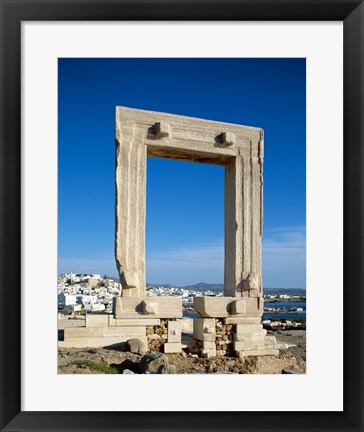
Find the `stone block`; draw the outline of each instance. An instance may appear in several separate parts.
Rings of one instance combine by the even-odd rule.
[[[153,310],[153,318],[180,318],[182,315],[182,298],[176,297],[148,297],[144,298],[132,297],[128,298],[120,297],[116,297],[114,303],[114,319],[124,319],[147,318]]]
[[[255,316],[261,318],[261,312],[259,309],[258,298],[244,298],[245,306],[245,312],[236,312],[244,310],[242,301],[235,298],[237,297],[194,297],[194,308],[202,317],[219,318],[226,318],[230,316],[244,317],[245,316],[253,317]]]
[[[265,334],[263,329],[261,332],[257,332],[239,333],[234,333],[234,341],[251,342],[260,342],[261,340],[262,344],[264,339]]]
[[[250,324],[246,323],[248,324],[237,324],[235,328],[236,333],[241,334],[243,334],[253,332],[263,332],[263,326],[260,324]]]
[[[144,354],[147,350],[147,345],[140,339],[138,338],[128,339],[127,343],[129,347],[130,352],[138,354]]]
[[[103,336],[109,337],[110,336],[141,336],[145,337],[146,335],[146,327],[144,326],[135,326],[133,327],[115,327],[103,328]]]
[[[151,301],[143,300],[141,304],[142,306],[142,310],[143,314],[148,315],[155,315],[157,312],[158,314],[158,303],[153,301]]]
[[[264,342],[265,340],[265,344],[266,348],[277,348],[277,342],[275,337],[273,336],[266,336]]]
[[[217,318],[226,317],[230,315],[230,305],[233,299],[234,298],[228,297],[194,297],[194,308],[200,315],[204,317]]]
[[[245,314],[246,312],[246,301],[242,299],[240,299],[233,301],[231,304],[231,313],[237,315]]]
[[[181,343],[181,333],[182,335],[181,327],[181,323],[178,321],[168,321],[168,328],[167,339],[169,343]]]
[[[260,314],[259,316],[253,317],[249,317],[233,316],[227,317],[223,319],[225,325],[226,324],[259,324],[261,320]]]
[[[173,343],[167,342],[168,343],[164,343],[163,347],[164,349],[164,353],[178,353],[182,351],[182,344],[181,342],[177,343]]]
[[[276,356],[280,353],[278,349],[270,349],[264,348],[266,349],[246,350],[240,351],[236,350],[235,352],[238,357],[242,358],[250,356],[259,356],[272,355]]]
[[[160,325],[160,319],[154,318],[145,318],[123,319],[116,319],[111,315],[108,316],[109,322],[109,327],[121,327],[142,326],[155,326]]]
[[[216,350],[216,343],[214,342],[208,341],[204,341],[202,344],[202,349],[205,350]]]
[[[235,144],[235,137],[234,133],[230,132],[222,132],[219,136],[218,134],[217,141],[220,142],[222,145],[227,146],[231,146]]]
[[[236,351],[254,350],[258,350],[266,348],[265,347],[264,339],[262,337],[261,339],[253,340],[238,341],[234,341],[233,345],[233,349]]]
[[[156,138],[161,138],[168,137],[170,134],[170,127],[168,123],[164,122],[156,122],[153,128],[154,133]]]
[[[214,318],[193,318],[193,335],[195,339],[202,341],[215,341],[216,337],[216,327]]]
[[[61,330],[67,328],[81,327],[85,327],[85,320],[83,319],[58,319],[58,329]]]
[[[65,339],[72,338],[85,338],[102,337],[103,335],[103,327],[97,327],[99,328],[93,327],[80,327],[78,328],[66,328],[64,331],[64,337]]]
[[[126,346],[127,340],[132,338],[129,336],[125,337],[102,337],[84,338],[86,337],[78,338],[69,338],[62,341],[58,342],[58,346],[61,348],[92,348],[111,347]],[[144,341],[147,345],[146,337]]]
[[[86,327],[108,327],[109,323],[108,324],[109,316],[110,315],[102,315],[86,314]]]
[[[71,328],[65,329],[64,334],[65,339],[72,338],[82,338],[105,337],[123,337],[128,336],[130,339],[130,336],[140,336],[145,337],[146,335],[145,327],[141,326],[136,327],[100,327],[98,328],[94,327],[86,328],[88,327],[78,328]]]

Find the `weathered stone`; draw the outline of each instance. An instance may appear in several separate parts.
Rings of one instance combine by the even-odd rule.
[[[246,310],[246,301],[241,299],[240,300],[236,300],[231,303],[231,313],[238,315],[239,314],[245,314]]]
[[[202,346],[203,350],[216,350],[216,346],[215,342],[205,341],[204,341]]]
[[[232,316],[224,318],[224,320],[223,320],[225,324],[259,324],[261,319],[260,314],[259,316],[253,317]]]
[[[216,337],[216,332],[215,319],[213,318],[195,318],[193,321],[193,335],[195,339],[203,341],[215,341]]]
[[[236,298],[232,297],[194,297],[194,307],[197,312],[204,317],[217,318],[223,318],[235,315],[240,317],[247,316],[255,316],[259,317],[263,314],[259,307],[259,299],[253,298],[248,297],[244,298],[245,306],[245,312],[242,312],[238,315],[235,308],[236,302]]]
[[[158,303],[153,301],[150,301],[144,300],[141,302],[142,308],[142,310],[143,314],[150,315],[156,315],[158,312]]]
[[[146,204],[146,156],[151,156],[225,165],[225,258],[224,297],[196,297],[194,303],[196,311],[206,318],[226,318],[225,324],[258,324],[263,312],[261,269],[262,203],[262,174],[264,146],[262,129],[162,113],[116,107],[116,224],[115,255],[124,297],[115,299],[114,310],[114,319],[152,318],[181,318],[181,299],[171,298],[147,298],[145,284],[145,226]],[[253,331],[247,329],[236,332],[236,347],[244,344],[250,348],[264,349],[267,345],[273,348],[273,342],[265,343],[263,330],[257,338],[243,336]],[[201,341],[214,342],[217,332],[208,327],[199,334]],[[177,344],[177,334],[168,333],[167,351],[169,344]],[[230,335],[233,330],[225,330],[221,335]]]
[[[67,338],[63,341],[58,341],[58,347],[62,348],[84,348],[88,347],[90,348],[113,347],[121,347],[125,345],[127,340],[130,339],[130,335],[125,337],[98,337],[90,338],[92,337],[72,338]]]
[[[139,318],[123,319],[116,319],[112,316],[114,315],[109,315],[108,318],[108,323],[109,327],[120,327],[141,326],[152,326],[159,325],[161,320],[157,318],[143,318],[137,317]]]
[[[257,332],[235,333],[234,336],[234,341],[243,341],[241,342],[248,341],[261,341],[263,344],[264,342],[265,331],[263,329],[261,332]]]
[[[130,352],[138,354],[144,354],[147,350],[147,348],[145,344],[141,339],[137,338],[132,338],[134,339],[130,339],[127,341],[129,348]]]
[[[122,374],[136,374],[134,372],[128,369],[124,369],[122,372]]]
[[[170,128],[168,123],[162,122],[158,122],[153,126],[153,130],[154,134],[157,138],[161,138],[168,137],[170,134]]]
[[[258,332],[263,331],[263,326],[260,324],[249,324],[246,323],[242,324],[237,324],[235,329],[236,333],[241,334],[243,334],[249,332]]]
[[[167,339],[169,343],[181,343],[181,333],[182,335],[181,327],[181,323],[178,321],[168,321],[168,328]]]
[[[116,112],[116,229],[115,252],[117,265],[124,296],[133,297],[141,297],[145,295],[145,244],[146,158],[147,154],[152,156],[226,165],[225,184],[225,295],[234,297],[249,296],[249,289],[252,287],[259,292],[261,288],[262,185],[263,143],[263,133],[261,129],[162,113],[117,107]]]
[[[145,337],[145,329],[144,325],[139,327],[92,327],[72,328],[68,328],[64,330],[65,338],[84,338],[107,337],[119,337],[123,338],[126,336],[140,336]]]
[[[157,372],[160,366],[162,365],[166,365],[169,363],[168,358],[165,354],[161,353],[151,353],[146,355],[141,359],[141,360],[139,364],[139,369],[141,373],[150,372]]]
[[[239,358],[242,358],[250,356],[257,356],[272,355],[276,356],[279,354],[279,350],[275,349],[253,349],[251,350],[247,350],[239,351],[237,350],[235,351],[236,353]]]
[[[86,327],[108,327],[109,325],[109,317],[110,316],[106,315],[86,314],[85,321],[86,319]]]
[[[85,327],[85,320],[79,319],[58,319],[58,330],[62,330],[66,328],[83,327]]]
[[[265,348],[264,337],[264,336],[257,337],[253,336],[251,337],[245,337],[240,341],[234,341],[233,345],[234,349],[238,351],[243,350],[252,350],[263,349]]]
[[[177,297],[143,297],[145,298],[132,297],[128,298],[124,297],[116,297],[114,300],[114,317],[117,319],[126,319],[145,318],[153,312],[153,318],[176,318],[182,316],[182,298]],[[152,298],[153,301],[149,300]]]
[[[221,143],[224,146],[231,146],[235,144],[235,136],[233,133],[229,132],[222,132],[221,134],[217,136],[217,141]]]
[[[175,374],[177,373],[177,369],[175,365],[161,365],[158,369],[158,374]]]

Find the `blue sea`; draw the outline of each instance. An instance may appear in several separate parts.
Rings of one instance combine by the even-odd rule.
[[[287,309],[296,308],[302,308],[304,312],[273,312],[275,313],[268,312],[264,312],[262,318],[263,320],[272,319],[286,319],[306,320],[306,304],[305,300],[300,302],[268,302],[264,303],[264,307],[271,308],[283,308]]]

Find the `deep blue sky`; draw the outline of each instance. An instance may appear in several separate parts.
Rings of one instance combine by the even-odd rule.
[[[59,272],[90,272],[117,276],[114,258],[114,237],[115,109],[117,105],[184,115],[263,128],[265,132],[264,188],[263,284],[267,287],[305,287],[306,161],[306,59],[59,59],[58,67],[59,87],[59,199]],[[146,232],[147,282],[182,285],[202,282],[223,283],[224,167],[148,158],[147,175],[147,223]]]

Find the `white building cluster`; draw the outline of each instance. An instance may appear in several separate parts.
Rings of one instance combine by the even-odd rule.
[[[83,312],[87,313],[98,312],[112,313],[113,297],[120,295],[120,283],[106,277],[102,278],[97,274],[80,274],[66,273],[58,277],[58,308],[60,312],[71,313]]]
[[[165,286],[151,285],[147,287],[147,296],[167,296],[182,297],[182,305],[185,307],[193,307],[193,300],[195,296],[211,296],[218,297],[223,296],[223,292],[218,292],[210,290],[205,290],[189,289],[181,287]]]

